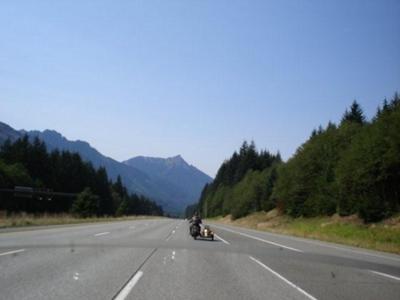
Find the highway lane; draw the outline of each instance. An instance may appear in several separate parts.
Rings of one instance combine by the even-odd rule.
[[[186,299],[400,299],[400,256],[291,237],[217,224],[212,224],[218,235],[216,241],[194,240],[188,235],[188,225],[186,221],[170,219],[155,219],[56,227],[26,231],[0,233],[0,299]]]
[[[169,220],[156,220],[152,221],[141,221],[88,225],[41,230],[0,234],[0,254],[15,249],[25,249],[24,252],[2,256],[0,262],[0,299],[111,299],[115,293],[132,273],[140,265],[151,250],[154,242],[162,239],[169,234],[173,221]],[[131,246],[130,241],[134,240],[140,236],[143,243],[149,240],[149,245]],[[105,232],[110,232],[106,235],[96,235]]]
[[[225,238],[239,242],[239,236],[247,246],[244,243],[241,249],[257,258],[272,270],[304,289],[318,299],[400,299],[400,256],[366,250],[329,243],[298,238],[223,225],[215,224],[217,229]],[[293,250],[278,246],[280,245],[293,248]],[[384,275],[395,276],[390,278]],[[275,246],[275,250],[269,249]]]

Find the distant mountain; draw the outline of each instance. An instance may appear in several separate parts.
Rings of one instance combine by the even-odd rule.
[[[181,201],[188,205],[193,203],[198,200],[200,194],[205,184],[211,182],[212,178],[192,165],[189,165],[180,155],[168,158],[159,158],[139,156],[130,159],[123,162],[125,164],[135,168],[145,173],[150,177],[157,181],[166,182],[176,187],[183,192]]]
[[[0,122],[0,145],[4,143],[7,139],[9,139],[13,141],[17,139],[21,136],[21,133],[8,125],[4,123]]]
[[[83,160],[90,161],[95,168],[105,167],[110,178],[116,180],[117,176],[120,175],[125,185],[133,192],[147,195],[149,191],[153,190],[154,192],[151,196],[159,196],[151,183],[150,178],[145,174],[139,170],[127,166],[119,162],[100,153],[87,142],[78,140],[76,141],[70,141],[68,140],[58,132],[52,130],[36,131],[27,131],[21,130],[21,134],[27,134],[32,140],[36,137],[45,142],[46,145],[49,151],[56,150],[56,149],[79,153]]]
[[[188,203],[192,203],[198,200],[199,194],[189,193],[187,188],[181,188],[180,185],[176,185],[173,180],[166,180],[161,176],[154,176],[151,174],[143,171],[139,168],[122,163],[115,160],[102,154],[85,141],[72,141],[68,140],[59,133],[53,130],[35,131],[16,130],[4,123],[0,122],[0,145],[7,139],[14,141],[26,133],[32,141],[36,137],[45,142],[49,152],[56,149],[79,153],[84,160],[89,161],[97,168],[101,166],[105,167],[110,178],[114,180],[120,175],[125,186],[132,192],[144,195],[153,199],[162,206],[166,212],[173,213],[181,213]],[[198,183],[193,184],[187,181],[187,186],[198,186]]]

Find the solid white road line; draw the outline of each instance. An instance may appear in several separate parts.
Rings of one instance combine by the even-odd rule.
[[[298,240],[302,242],[304,242],[321,246],[321,247],[325,247],[343,251],[359,254],[368,256],[386,259],[398,261],[400,261],[400,258],[397,258],[383,255],[370,253],[365,252],[351,249],[327,244],[309,240],[297,239]]]
[[[304,295],[308,298],[312,300],[317,300],[317,299],[299,287],[281,275],[264,264],[255,258],[251,256],[249,256],[249,258],[267,270],[285,282],[289,285],[294,288],[298,291]]]
[[[220,235],[214,234],[216,237],[224,243],[228,245],[230,245],[230,243],[219,236]]]
[[[106,235],[110,233],[111,232],[100,232],[102,233],[98,233],[93,236],[97,236],[95,237],[99,236]]]
[[[225,228],[225,227],[216,226],[214,227],[220,228],[227,231],[251,238],[262,242],[274,245],[280,247],[297,252],[302,252],[304,251],[291,247],[287,246],[277,243],[254,236],[244,233]]]
[[[9,252],[0,253],[0,256],[8,255],[10,254],[14,254],[18,253],[23,252],[26,250],[24,249],[17,249],[19,250],[7,251]]]
[[[400,278],[395,276],[384,273],[379,272],[371,270],[369,271],[371,272],[378,275],[386,277],[392,279],[400,281]]]
[[[290,236],[285,235],[284,238],[297,241],[316,245],[320,246],[348,252],[364,255],[374,257],[386,259],[397,261],[400,261],[400,256],[399,258],[395,257],[378,254],[365,252],[361,250],[355,250],[348,248],[332,245],[326,243],[308,239],[304,238],[301,238]],[[229,230],[223,227],[220,228],[229,231]],[[219,226],[213,225],[217,228]],[[272,233],[274,235],[278,235],[280,234],[276,234]],[[299,250],[301,252],[305,252],[300,250]],[[232,232],[234,232],[233,229]]]
[[[128,296],[130,292],[137,283],[141,277],[142,277],[143,273],[140,269],[125,286],[120,292],[114,299],[117,300],[124,300]]]

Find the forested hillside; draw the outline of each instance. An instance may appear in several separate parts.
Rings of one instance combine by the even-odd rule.
[[[33,130],[16,130],[10,126],[0,121],[0,147],[8,138],[12,143],[26,134],[32,144],[36,137],[45,143],[48,152],[50,153],[55,150],[62,151],[66,151],[79,154],[83,162],[90,162],[95,169],[102,167],[106,169],[109,179],[116,181],[119,176],[129,193],[144,195],[163,207],[164,210],[171,214],[176,215],[181,214],[186,205],[196,202],[205,183],[209,182],[213,179],[194,166],[188,164],[181,156],[177,156],[168,158],[153,158],[141,156],[135,157],[123,162],[118,161],[101,153],[86,141],[78,140],[69,140],[60,133],[54,130],[47,129],[43,131]]]
[[[282,162],[279,155],[272,155],[265,151],[257,152],[253,142],[249,145],[245,141],[238,153],[234,153],[231,158],[222,164],[214,181],[204,187],[197,209],[206,217],[231,214],[234,219],[256,211],[278,208],[282,212],[295,217],[303,216],[308,217],[338,213],[343,216],[357,214],[366,222],[378,221],[390,216],[399,211],[400,205],[400,99],[397,93],[390,102],[385,101],[371,121],[367,121],[359,104],[355,101],[344,114],[340,124],[329,123],[325,126],[312,131],[309,139],[299,147],[293,157],[286,162]],[[188,207],[187,214],[191,213],[196,208]]]
[[[211,216],[231,214],[236,218],[243,216],[252,211],[271,208],[273,205],[270,201],[270,197],[276,176],[276,168],[282,162],[279,153],[274,155],[266,151],[258,152],[253,141],[250,145],[245,141],[239,151],[234,153],[230,159],[224,162],[218,171],[215,180],[211,183],[205,186],[202,192],[199,204],[201,210],[204,216]]]
[[[56,150],[48,153],[45,144],[37,138],[31,144],[27,135],[13,142],[6,141],[0,149],[0,189],[12,189],[16,186],[24,186],[31,187],[36,191],[43,191],[47,193],[58,192],[77,194],[76,197],[58,195],[45,197],[39,196],[23,195],[7,192],[0,192],[0,209],[9,212],[25,212],[36,213],[51,212],[55,213],[68,212],[83,216],[90,216],[94,215],[103,216],[138,214],[146,214],[161,215],[163,212],[161,208],[149,199],[135,194],[129,194],[123,185],[119,176],[115,182],[111,182],[104,168],[95,169],[91,164],[82,160],[79,154],[66,151],[60,152]]]

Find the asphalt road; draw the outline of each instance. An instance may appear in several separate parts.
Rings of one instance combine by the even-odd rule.
[[[188,234],[188,223],[182,220],[164,219],[155,219],[72,226],[65,226],[14,232],[0,232],[0,299],[186,299],[391,299],[400,299],[400,256],[365,250],[311,240],[290,237],[234,227],[211,224],[218,236],[215,241],[193,240]]]

